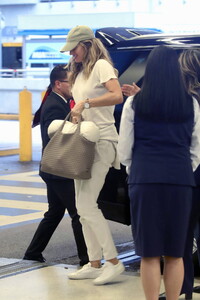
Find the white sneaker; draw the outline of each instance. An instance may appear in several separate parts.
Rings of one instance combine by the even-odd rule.
[[[102,268],[102,274],[92,282],[96,285],[102,285],[108,283],[112,281],[125,270],[125,268],[122,262],[120,261],[115,265],[110,262],[107,261]]]
[[[101,275],[102,269],[103,268],[96,268],[92,267],[90,261],[89,263],[85,265],[80,269],[75,272],[67,274],[69,279],[75,279],[73,280],[84,279],[92,279],[96,278]]]

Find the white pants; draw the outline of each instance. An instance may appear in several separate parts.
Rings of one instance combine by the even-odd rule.
[[[116,155],[116,149],[112,142],[104,140],[100,140],[96,146],[96,152],[94,162],[92,169],[92,175],[91,179],[87,180],[75,180],[76,205],[78,212],[80,216],[80,220],[82,224],[84,236],[88,251],[89,260],[92,261],[97,260],[101,260],[103,256],[105,261],[117,257],[117,251],[113,241],[109,226],[100,209],[98,209],[97,200],[99,194],[102,188],[105,181],[106,176],[110,167],[111,167]]]

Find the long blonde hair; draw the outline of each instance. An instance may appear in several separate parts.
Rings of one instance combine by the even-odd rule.
[[[71,73],[70,80],[71,85],[73,85],[77,76],[79,72],[83,71],[83,74],[86,79],[89,77],[92,70],[96,62],[100,59],[104,59],[110,63],[113,67],[113,63],[107,50],[102,43],[99,38],[93,38],[95,39],[86,40],[79,43],[85,50],[85,56],[82,63],[76,63],[73,59],[73,57],[70,61],[70,69]],[[118,73],[116,69],[115,70],[117,76],[117,72]]]
[[[200,49],[189,49],[187,50],[182,52],[179,58],[179,60],[181,67],[186,88],[189,94],[197,98],[198,102],[200,102]]]

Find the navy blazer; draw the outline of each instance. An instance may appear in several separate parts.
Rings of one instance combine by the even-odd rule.
[[[70,109],[69,102],[66,103],[59,95],[53,92],[51,92],[49,96],[47,98],[43,106],[42,107],[40,118],[40,123],[42,142],[42,152],[50,140],[48,134],[48,128],[51,122],[57,119],[64,120],[67,115],[70,111]],[[63,179],[65,178],[53,175],[43,172],[40,169],[40,176],[44,178],[55,179]]]
[[[195,184],[191,161],[190,154],[190,147],[193,128],[194,123],[193,119],[185,122],[176,123],[158,122],[147,121],[142,119],[135,115],[134,134],[134,145],[132,155],[132,163],[128,180],[128,183],[156,183],[177,184],[194,186]]]

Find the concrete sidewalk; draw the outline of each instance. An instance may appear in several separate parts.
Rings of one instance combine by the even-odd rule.
[[[94,286],[91,280],[69,280],[67,277],[67,273],[74,271],[75,267],[73,266],[58,264],[60,265],[48,266],[33,266],[29,271],[6,277],[0,280],[0,290],[1,300],[58,300],[56,299],[63,300],[97,300],[121,300],[128,299],[143,300],[144,298],[140,281],[138,276],[131,276],[132,273],[123,272],[125,274],[120,275],[114,283],[101,286]]]
[[[54,265],[42,264],[29,261],[21,261],[24,265],[28,264],[26,269],[21,268],[18,272],[12,273],[12,266],[18,262],[10,260],[10,273],[0,279],[0,299],[3,300],[61,300],[123,300],[127,299],[130,300],[145,300],[141,284],[140,278],[138,273],[130,272],[126,271],[115,280],[112,283],[101,286],[94,286],[92,280],[69,280],[67,274],[75,270],[77,266],[66,265],[62,264]],[[199,294],[193,294],[193,299],[200,299]],[[195,285],[200,285],[200,280],[195,280]],[[161,292],[164,292],[163,283],[161,287]],[[183,295],[178,299],[184,299]]]

